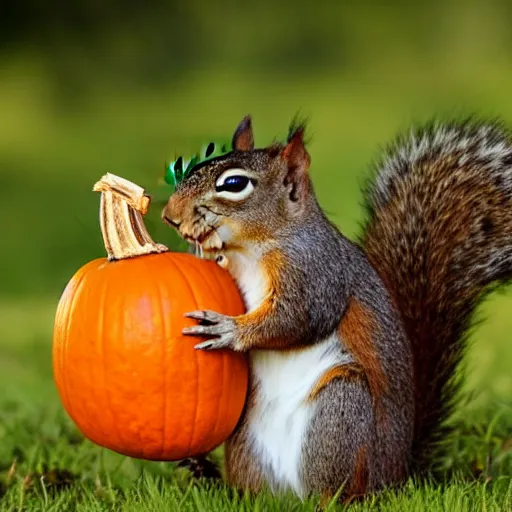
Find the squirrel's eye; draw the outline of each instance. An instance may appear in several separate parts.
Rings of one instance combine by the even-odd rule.
[[[247,176],[238,176],[230,176],[226,178],[222,184],[217,186],[216,189],[217,192],[223,191],[234,192],[234,193],[241,192],[246,188],[250,181]]]
[[[216,182],[216,193],[217,197],[239,201],[244,199],[250,195],[254,189],[254,181],[249,176],[242,174],[235,173],[231,170],[224,173]]]

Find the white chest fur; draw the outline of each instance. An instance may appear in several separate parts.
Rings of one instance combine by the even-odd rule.
[[[334,334],[333,336],[304,350],[282,352],[276,351],[253,351],[250,355],[252,373],[257,389],[254,405],[247,418],[255,452],[263,467],[270,467],[278,488],[283,489],[290,488],[301,497],[303,492],[300,475],[302,453],[307,427],[315,411],[316,403],[306,401],[315,384],[328,369],[336,365],[351,362],[351,356],[342,352],[340,342]]]
[[[244,300],[248,312],[252,311],[260,305],[269,291],[268,286],[269,284],[266,276],[261,268],[259,261],[261,258],[261,254],[250,252],[233,252],[227,252],[227,257],[229,262],[228,269],[230,273],[236,281]]]
[[[252,407],[246,418],[252,443],[252,448],[264,471],[271,471],[266,475],[268,484],[279,489],[290,488],[302,497],[303,491],[300,479],[302,453],[307,427],[315,411],[315,403],[308,402],[307,398],[316,383],[326,371],[336,365],[352,362],[351,356],[344,351],[341,343],[335,332],[331,337],[306,349],[287,351],[254,350],[249,354],[253,381],[257,389]],[[260,305],[269,291],[267,279],[258,262],[262,257],[256,253],[227,253],[229,264],[228,269],[236,281],[244,298],[247,310],[252,311]]]

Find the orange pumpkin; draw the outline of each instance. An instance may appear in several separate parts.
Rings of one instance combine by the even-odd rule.
[[[153,242],[143,224],[142,216],[149,206],[149,199],[141,188],[121,178],[107,174],[94,188],[102,192],[100,218],[105,244],[109,257],[93,260],[81,268],[68,283],[59,302],[55,319],[53,346],[54,377],[64,408],[84,435],[95,443],[125,455],[152,460],[175,460],[206,453],[218,446],[232,433],[242,413],[248,385],[248,365],[244,355],[230,351],[205,352],[193,349],[197,341],[181,334],[182,328],[195,322],[184,317],[185,312],[201,309],[212,309],[228,315],[243,314],[244,306],[236,286],[228,273],[213,262],[200,259],[188,254],[169,252],[166,247]]]

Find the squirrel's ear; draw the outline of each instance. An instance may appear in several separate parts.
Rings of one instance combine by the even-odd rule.
[[[248,151],[254,149],[254,140],[252,128],[252,124],[250,115],[246,115],[239,124],[233,136],[232,143],[232,149],[240,151]]]
[[[310,157],[306,149],[304,141],[304,126],[300,126],[293,130],[289,136],[287,144],[281,152],[281,157],[285,163],[288,169],[284,184],[290,189],[290,199],[295,202],[305,197],[309,188],[309,179],[308,172],[310,164]]]

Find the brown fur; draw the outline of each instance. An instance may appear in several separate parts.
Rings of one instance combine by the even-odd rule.
[[[375,346],[375,338],[378,333],[378,325],[373,313],[353,297],[350,301],[339,327],[339,333],[343,342],[355,358],[365,374],[376,407],[380,409],[381,401],[382,396],[387,392],[388,386],[386,375],[380,361],[380,357]]]
[[[234,134],[232,141],[232,145],[235,150],[240,151],[248,151],[254,149],[254,140],[252,126],[252,122],[250,116],[245,116],[239,124]]]
[[[225,219],[224,224],[229,226],[235,234],[235,242],[231,244],[231,249],[236,248],[243,251],[243,246],[249,243],[269,243],[274,239],[274,235],[268,227],[260,224],[245,224],[241,226],[236,222]],[[235,245],[237,240],[241,241],[239,246]]]
[[[316,510],[319,512],[322,511],[326,510],[333,498],[334,494],[331,490],[327,489],[320,494],[320,500]]]
[[[367,454],[367,450],[366,446],[361,446],[357,452],[355,459],[354,471],[348,487],[344,496],[351,498],[364,495],[367,489],[369,477]]]
[[[263,337],[259,334],[261,329],[265,330],[265,324],[273,318],[273,311],[276,306],[275,298],[280,296],[281,290],[281,281],[283,277],[283,270],[285,266],[285,255],[279,250],[275,249],[268,252],[263,256],[260,262],[268,281],[268,294],[266,298],[258,308],[251,312],[236,318],[236,323],[238,340],[244,351],[257,348],[274,349],[294,348],[294,344],[293,340],[285,336],[270,337]]]
[[[284,162],[285,161],[288,168],[288,173],[285,179],[285,183],[290,185],[290,198],[295,202],[303,202],[311,190],[310,183],[308,176],[308,171],[310,164],[310,157],[305,147],[303,139],[304,135],[304,129],[300,126],[291,134],[288,140],[288,144],[282,149],[281,156]]]
[[[312,389],[307,399],[309,401],[314,401],[322,390],[332,381],[336,379],[343,379],[347,381],[357,380],[361,379],[365,380],[366,378],[365,374],[361,366],[356,363],[350,363],[344,365],[336,366],[325,372]]]

